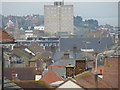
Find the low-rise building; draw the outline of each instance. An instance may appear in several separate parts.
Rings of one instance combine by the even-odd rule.
[[[35,26],[34,29],[37,30],[44,31],[44,26]]]

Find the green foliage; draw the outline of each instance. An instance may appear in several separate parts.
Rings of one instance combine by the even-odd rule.
[[[81,16],[77,16],[75,17],[74,18],[74,25],[76,26],[80,26],[80,23],[82,23],[82,17]]]
[[[96,29],[98,26],[99,28],[98,21],[93,19],[89,19],[84,21],[83,20],[81,16],[78,16],[74,17],[74,25],[77,27],[81,27],[85,29],[85,28],[89,29],[96,30]]]

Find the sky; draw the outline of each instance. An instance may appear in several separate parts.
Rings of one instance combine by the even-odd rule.
[[[21,1],[26,2],[49,2],[60,1],[64,1],[62,0],[0,0],[3,2],[23,2]],[[66,2],[119,2],[119,0],[63,0]]]
[[[74,16],[80,16],[84,19],[86,19],[91,18],[96,19],[98,20],[100,24],[110,24],[114,26],[117,26],[118,22],[117,24],[118,17],[117,19],[118,15],[118,3],[117,1],[119,0],[114,0],[114,3],[113,0],[104,0],[104,3],[103,0],[84,0],[84,3],[83,0],[64,0],[65,2],[65,4],[70,4],[74,5]],[[37,14],[44,15],[44,5],[52,4],[50,5],[52,5],[54,1],[61,1],[59,0],[44,0],[44,3],[43,0],[2,0],[2,4],[0,2],[0,5],[2,5],[2,8],[0,14],[5,15],[15,15],[22,16],[32,14]]]

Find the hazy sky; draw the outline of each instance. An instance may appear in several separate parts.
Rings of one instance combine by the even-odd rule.
[[[100,24],[111,24],[115,26],[116,25],[117,25],[118,9],[118,3],[116,2],[108,2],[112,0],[103,0],[105,1],[109,1],[107,2],[93,2],[97,0],[91,0],[93,1],[92,2],[88,2],[87,1],[88,0],[85,0],[86,2],[81,2],[82,1],[84,0],[78,0],[76,1],[81,1],[79,2],[75,2],[76,0],[73,3],[72,1],[74,1],[72,0],[71,1],[72,2],[68,2],[64,3],[66,4],[70,4],[74,5],[74,14],[75,16],[78,15],[82,16],[84,18],[94,18],[99,20]],[[49,4],[53,5],[53,2],[49,2],[48,4],[47,0],[44,0],[47,2],[40,2],[41,0],[34,0],[35,1],[37,2],[34,2],[33,1],[33,0],[29,0],[25,0],[25,2],[22,2],[22,0],[21,1],[21,3],[19,0],[18,0],[19,2],[15,2],[15,0],[2,0],[2,14],[5,15],[20,15],[20,16],[31,14],[37,14],[44,15],[44,5]],[[57,1],[55,0],[48,0],[51,1]],[[67,1],[67,0],[64,0],[66,1]],[[37,1],[38,1],[39,1],[38,3]],[[68,1],[69,1],[71,0],[69,0]]]

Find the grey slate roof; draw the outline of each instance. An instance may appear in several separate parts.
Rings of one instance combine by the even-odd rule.
[[[66,59],[64,60],[60,60],[52,64],[51,66],[67,66],[69,64],[75,65],[75,61],[72,59]],[[66,68],[64,67],[51,67],[53,68],[50,67],[47,69],[51,70],[51,69],[56,72],[61,76],[67,75],[66,74]]]
[[[78,49],[85,48],[86,48],[85,46],[85,42],[90,42],[86,44],[87,48],[92,48],[95,50],[102,50],[106,49],[106,46],[109,46],[113,44],[112,39],[111,37],[102,37],[104,38],[99,39],[101,38],[61,38],[60,43],[60,49],[61,51],[68,50],[72,50],[74,44],[75,45],[76,45]],[[100,44],[99,42],[100,40]]]
[[[84,56],[86,56],[90,59],[88,60],[93,60],[94,58],[87,55],[86,53],[78,51],[76,54],[76,59],[83,59]],[[54,56],[53,60],[56,61],[60,60],[61,58],[64,54],[64,52],[62,51],[58,52],[57,51],[54,55]],[[74,54],[73,51],[69,51],[70,57],[71,58],[73,59],[74,58]]]
[[[66,66],[70,64],[74,66],[75,66],[75,60],[73,56],[73,52],[71,51],[69,51],[70,58],[68,59],[61,59],[61,58],[64,54],[64,52],[56,52],[54,56],[54,59],[53,59],[55,62],[49,66]],[[49,70],[51,70],[51,69],[56,72],[61,76],[67,75],[66,74],[66,68],[64,67],[48,67]],[[87,55],[83,52],[78,51],[78,53],[76,55],[76,59],[83,59],[84,56],[87,56],[88,58],[88,60],[95,60],[93,58]],[[92,65],[88,64],[87,63],[88,67],[92,67],[90,66]]]
[[[44,49],[40,46],[39,46],[37,42],[35,42],[31,43],[28,47],[28,49],[35,53],[36,55],[41,54],[45,52]]]

